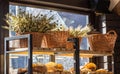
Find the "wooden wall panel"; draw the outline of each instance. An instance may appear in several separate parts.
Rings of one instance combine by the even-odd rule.
[[[95,11],[105,13],[110,13],[108,10],[109,5],[110,1],[108,0],[8,0],[12,3],[14,4],[18,4],[22,5],[20,4],[27,6],[25,5],[29,6],[40,7],[40,6],[47,7],[51,9],[52,8],[57,8],[57,10],[59,9],[62,10],[60,9],[65,10],[63,9],[71,10],[72,8],[73,12],[75,10],[81,10],[81,12],[86,11]]]
[[[3,62],[4,58],[4,53],[3,55],[4,51],[4,37],[7,36],[8,36],[8,31],[3,29],[4,28],[1,28],[2,25],[6,25],[5,21],[4,21],[6,13],[10,12],[9,11],[9,1],[7,0],[2,0],[0,3],[0,74],[3,74],[4,72],[4,60]]]
[[[117,21],[119,21],[120,20],[120,16],[119,16],[115,14],[106,14],[106,21],[114,21],[112,22]]]
[[[118,20],[119,21],[114,20],[116,21],[106,21],[107,29],[109,27],[113,27],[117,29],[118,28],[120,28],[120,21]]]
[[[95,11],[105,13],[110,13],[108,9],[109,7],[110,0],[95,0],[93,1],[98,1]]]
[[[119,74],[120,72],[120,16],[118,16],[114,14],[106,14],[106,21],[107,31],[112,30],[112,29],[116,31],[118,35],[118,37],[115,45],[114,52],[114,57],[113,55],[114,59],[114,74]]]

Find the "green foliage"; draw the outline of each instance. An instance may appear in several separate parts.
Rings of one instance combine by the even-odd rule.
[[[3,26],[3,28],[13,31],[17,32],[17,33],[32,32],[37,32],[44,33],[50,31],[55,28],[57,27],[57,23],[53,22],[50,22],[54,19],[53,16],[49,17],[49,18],[45,15],[41,15],[39,14],[35,16],[31,14],[23,12],[19,14],[15,16],[16,15],[7,14],[6,17],[5,21],[6,21],[8,25],[7,26]]]

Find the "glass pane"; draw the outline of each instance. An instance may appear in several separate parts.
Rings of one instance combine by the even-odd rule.
[[[26,12],[30,13],[34,15],[40,14],[43,15],[47,15],[48,17],[53,16],[54,16],[54,21],[58,23],[59,26],[64,25],[65,28],[67,28],[71,26],[74,28],[78,27],[78,25],[82,26],[83,27],[87,25],[88,23],[88,15],[79,14],[66,12],[58,11],[44,9],[36,8],[26,7],[20,6],[16,6],[10,5],[10,13],[14,14],[15,15],[21,12]],[[80,46],[81,49],[88,49],[88,43],[86,38],[83,38]],[[9,36],[12,36],[16,34],[13,32],[9,34],[11,35]]]
[[[9,74],[18,74],[18,68],[20,70],[21,69],[25,69],[27,71],[28,57],[27,55],[21,54],[17,55],[19,54],[10,54],[10,60],[9,58],[10,63],[9,64],[10,66],[9,71],[10,69]]]

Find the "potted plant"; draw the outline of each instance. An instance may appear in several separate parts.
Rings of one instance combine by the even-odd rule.
[[[84,27],[83,27],[79,25],[75,28],[74,29],[71,25],[68,29],[68,33],[69,31],[70,38],[78,38],[79,40],[79,46],[83,37],[87,37],[89,32],[94,28],[89,24],[87,25]],[[67,46],[65,47],[73,49],[73,42],[67,42]]]
[[[26,34],[32,34],[33,38],[33,46],[35,47],[39,47],[37,46],[41,47],[41,43],[43,42],[41,42],[44,36],[45,34],[46,36],[46,33],[56,28],[57,27],[57,23],[56,22],[52,22],[53,18],[54,20],[53,16],[47,17],[47,15],[43,15],[39,14],[35,16],[35,15],[23,12],[17,15],[16,16],[11,14],[7,14],[6,17],[5,21],[6,21],[8,25],[6,26],[2,26],[3,28],[13,31],[15,31],[17,35]],[[27,41],[25,40],[20,40],[20,46],[22,47],[26,47],[27,45]]]
[[[43,46],[47,44],[51,46],[47,46],[49,47],[53,47],[51,48],[58,47],[56,48],[61,47],[66,47],[67,42],[67,38],[70,37],[82,37],[88,34],[86,33],[89,32],[91,28],[91,26],[87,26],[83,28],[84,27],[78,26],[78,27],[74,29],[75,28],[69,27],[67,30],[63,25],[59,26],[58,25],[56,22],[53,22],[54,19],[53,16],[47,17],[47,15],[43,15],[39,14],[35,16],[35,15],[23,12],[19,14],[15,16],[16,15],[7,14],[6,17],[7,19],[4,20],[9,24],[7,26],[3,26],[3,28],[13,31],[14,31],[18,34],[16,35],[27,34],[32,34],[33,38],[33,47],[39,47],[37,46],[41,47],[42,43],[42,41],[47,43],[45,43],[43,43]],[[27,41],[23,40],[23,41],[21,40],[19,41],[23,43],[20,43],[22,47],[26,47]],[[47,39],[42,39],[45,38]],[[46,41],[43,41],[44,40]]]
[[[58,48],[60,46],[61,46],[65,47],[69,49],[71,49],[69,48],[73,49],[73,42],[70,42],[66,40],[69,38],[79,38],[79,42],[81,42],[82,38],[82,37],[86,37],[88,35],[88,31],[89,32],[94,28],[89,24],[87,25],[84,27],[83,27],[79,25],[75,28],[74,28],[71,26],[67,28],[66,28],[62,25],[59,27],[54,29],[54,32],[53,31],[52,34],[54,33],[54,39],[56,38],[56,40],[59,44]],[[58,45],[57,43],[56,47]],[[59,32],[59,33],[58,34],[58,32]],[[58,40],[58,38],[59,38],[59,39]]]

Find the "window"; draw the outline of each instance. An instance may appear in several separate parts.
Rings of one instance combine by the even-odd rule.
[[[64,12],[51,10],[43,9],[33,8],[29,7],[17,6],[10,5],[10,13],[14,14],[15,15],[19,13],[19,11],[23,11],[34,14],[36,15],[40,13],[40,14],[49,16],[54,15],[55,21],[57,21],[57,22],[60,26],[61,24],[65,26],[66,27],[74,26],[72,27],[76,28],[79,24],[80,25],[83,27],[87,25],[88,23],[88,15],[79,14]],[[88,49],[88,44],[87,40],[83,38],[82,40],[83,40],[81,44],[81,49]],[[16,34],[12,32],[12,34],[10,32],[10,35],[15,35]]]
[[[57,21],[58,25],[62,25],[61,24],[65,26],[66,27],[74,26],[73,27],[75,28],[79,25],[84,26],[82,27],[86,26],[87,23],[88,25],[88,19],[89,21],[88,17],[90,16],[86,15],[73,13],[58,11],[44,9],[36,8],[27,7],[19,6],[10,5],[10,10],[9,12],[15,15],[19,13],[19,10],[31,13],[37,15],[39,13],[43,15],[47,14],[49,16],[54,15],[54,16],[56,20],[54,21]],[[55,61],[59,63],[65,64],[64,65],[64,66],[66,70],[69,69],[71,68],[69,67],[73,67],[74,61],[73,62],[73,57],[69,57],[57,56]],[[28,64],[23,62],[26,61],[27,56],[19,56],[16,58],[12,58],[11,61],[12,62],[11,67],[15,68],[19,68],[19,66],[19,65],[17,67],[13,65],[16,65],[16,62],[19,58],[20,64],[21,65],[20,67],[25,67],[24,63],[25,64],[27,65]],[[88,48],[88,43],[86,38],[83,38],[80,46],[82,47],[79,49],[88,49],[89,47]],[[45,56],[39,55],[40,56],[36,58],[36,56],[34,56],[33,61],[34,62],[39,62],[37,61],[42,62],[43,60],[43,58],[47,57],[47,60],[45,61],[49,61],[48,58],[49,60],[49,56]],[[83,65],[90,60],[87,59],[89,58],[84,58],[80,59],[81,61],[80,60],[81,65]],[[10,36],[14,36],[15,34],[15,32],[11,32],[10,30]],[[67,62],[65,63],[63,63],[63,60]],[[68,65],[70,66],[65,66]],[[18,65],[19,63],[17,63]],[[67,63],[69,64],[66,64]]]

